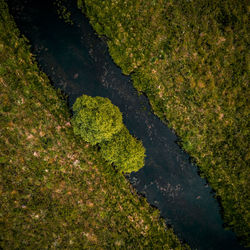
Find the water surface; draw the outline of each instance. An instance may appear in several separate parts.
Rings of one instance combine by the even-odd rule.
[[[113,62],[109,55],[107,47],[104,41],[98,38],[85,17],[76,9],[72,10],[74,25],[68,25],[58,18],[51,1],[30,1],[24,1],[21,6],[18,1],[9,1],[11,9],[20,30],[30,41],[32,45],[32,50],[36,57],[41,69],[49,76],[55,87],[62,89],[68,96],[70,107],[74,103],[75,99],[83,94],[106,97],[110,98],[113,103],[118,106],[123,114],[124,122],[131,133],[142,140],[145,147],[147,156],[145,167],[138,172],[131,174],[130,180],[139,193],[144,194],[150,203],[160,209],[162,215],[168,224],[172,226],[179,237],[195,249],[241,249],[237,242],[234,233],[224,230],[219,206],[210,188],[206,183],[204,179],[200,178],[197,172],[197,167],[190,163],[189,156],[178,147],[176,135],[154,115],[145,96],[139,95],[132,85],[130,77],[124,76],[121,71]]]

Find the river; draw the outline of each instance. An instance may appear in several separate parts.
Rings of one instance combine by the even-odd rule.
[[[8,1],[11,11],[20,30],[30,41],[32,50],[40,67],[49,77],[55,87],[60,89],[68,95],[69,106],[71,107],[76,98],[84,94],[95,96],[109,97],[114,105],[118,106],[123,114],[123,119],[131,134],[142,140],[147,154],[145,167],[136,173],[132,173],[129,177],[130,181],[140,194],[145,195],[150,204],[160,209],[161,213],[167,224],[172,226],[177,235],[194,249],[241,249],[233,232],[224,230],[219,205],[206,181],[199,176],[197,167],[190,162],[190,157],[177,145],[178,137],[153,114],[147,99],[144,95],[139,95],[132,85],[130,77],[123,75],[120,69],[113,62],[109,54],[105,41],[97,36],[90,25],[87,18],[82,15],[76,8],[72,8],[72,18],[75,25],[70,25],[59,19],[52,1],[39,0],[35,1],[28,0],[22,1]]]

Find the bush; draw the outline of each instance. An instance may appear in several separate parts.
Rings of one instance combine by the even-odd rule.
[[[137,171],[143,167],[144,163],[145,153],[145,149],[141,141],[139,141],[130,134],[125,126],[121,131],[113,136],[112,140],[104,142],[100,144],[101,148],[101,153],[104,159],[111,163],[113,163],[117,166],[118,170],[125,173],[129,173],[133,171]]]
[[[120,172],[129,173],[133,171],[137,171],[144,166],[145,150],[141,141],[139,141],[131,135],[128,130],[123,124],[122,119],[122,115],[118,107],[112,104],[108,98],[98,97],[92,97],[84,95],[77,99],[73,106],[74,116],[73,114],[72,122],[74,133],[81,136],[86,141],[93,145],[99,143],[101,149],[101,153],[104,159],[111,163],[115,164]]]
[[[73,114],[72,123],[74,132],[76,135],[80,135],[83,139],[93,145],[101,142],[106,140],[110,140],[114,134],[119,132],[122,128],[123,125],[122,120],[122,114],[119,109],[119,108],[112,104],[108,98],[98,97],[92,97],[84,95],[77,99],[73,106],[74,116]]]

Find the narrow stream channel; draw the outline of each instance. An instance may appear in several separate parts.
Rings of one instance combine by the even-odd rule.
[[[119,68],[115,65],[110,57],[105,42],[99,39],[89,24],[88,20],[78,10],[73,8],[72,12],[74,24],[73,26],[64,23],[58,16],[51,1],[40,0],[35,1],[27,0],[22,3],[13,0],[8,2],[11,12],[21,32],[29,39],[32,46],[32,51],[35,55],[41,69],[49,76],[55,87],[63,90],[68,95],[70,107],[74,103],[75,99],[83,94],[94,96],[101,96],[110,98],[112,102],[120,108],[125,123],[131,133],[142,140],[145,147],[147,155],[145,167],[138,172],[131,174],[130,181],[140,194],[145,195],[150,203],[160,209],[162,217],[166,219],[167,224],[171,225],[179,237],[186,242],[194,249],[242,249],[239,245],[233,232],[224,230],[219,206],[210,188],[206,183],[204,179],[200,178],[197,172],[197,167],[190,163],[189,156],[178,147],[176,135],[153,114],[146,97],[138,94],[132,85],[130,77],[124,76]]]

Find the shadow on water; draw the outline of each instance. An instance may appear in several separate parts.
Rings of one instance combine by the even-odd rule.
[[[109,55],[106,45],[94,32],[85,17],[76,9],[72,10],[74,25],[70,26],[59,19],[50,1],[24,1],[21,6],[17,1],[9,1],[12,13],[20,30],[31,42],[33,51],[42,70],[50,77],[55,87],[62,89],[68,95],[70,107],[74,103],[75,99],[83,94],[94,96],[101,96],[110,98],[112,102],[119,107],[123,114],[124,121],[131,133],[142,140],[145,147],[147,155],[145,167],[136,173],[132,173],[129,178],[134,187],[153,205],[161,210],[161,215],[174,229],[178,236],[189,244],[193,249],[241,249],[233,233],[223,229],[223,222],[220,215],[220,209],[217,201],[213,197],[212,189],[206,184],[205,180],[199,177],[197,167],[191,164],[189,157],[177,144],[178,137],[152,113],[148,100],[144,95],[139,95],[132,85],[130,77],[124,76],[121,71],[113,62]]]

